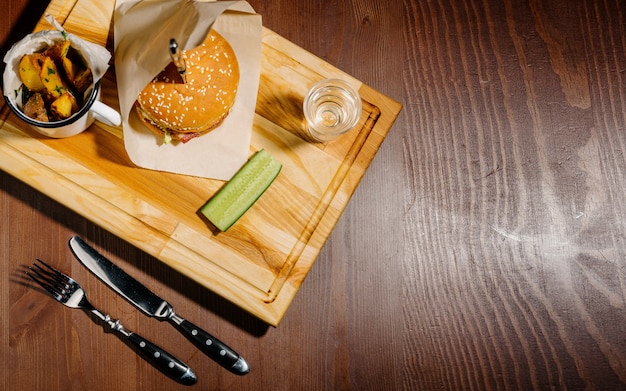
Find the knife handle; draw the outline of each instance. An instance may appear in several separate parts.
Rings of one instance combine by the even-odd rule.
[[[241,356],[228,346],[207,332],[192,323],[177,316],[179,321],[172,321],[173,324],[191,341],[203,352],[215,361],[233,373],[240,375],[246,375],[249,371],[249,367],[246,361]]]
[[[158,346],[133,332],[130,332],[127,336],[129,340],[144,357],[148,361],[157,368],[178,382],[185,385],[192,385],[197,382],[197,378],[194,372],[189,366]]]

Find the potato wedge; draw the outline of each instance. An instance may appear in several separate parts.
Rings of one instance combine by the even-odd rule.
[[[31,91],[35,92],[39,92],[45,89],[45,87],[41,80],[40,75],[41,67],[35,55],[24,55],[21,59],[19,65],[19,74],[20,78],[25,86]]]
[[[44,100],[41,94],[37,92],[32,94],[24,106],[24,110],[23,111],[25,115],[36,120],[44,122],[48,122],[49,120]]]
[[[90,70],[76,50],[75,50],[70,47],[67,51],[65,51],[61,61],[66,78],[70,85],[72,87],[80,94],[84,93],[93,82],[93,78]]]
[[[68,52],[70,48],[70,40],[64,40],[55,43],[55,44],[44,51],[44,56],[50,57],[58,63],[60,63],[62,58],[66,57]]]
[[[40,73],[40,77],[43,84],[51,96],[55,98],[59,98],[63,93],[67,91],[67,87],[63,81],[55,64],[55,63],[51,57],[46,56],[43,62]]]
[[[68,80],[72,83],[73,83],[76,77],[76,75],[79,71],[79,67],[75,64],[67,57],[62,57],[62,64]]]
[[[51,104],[50,110],[57,116],[61,119],[64,119],[69,117],[78,110],[78,106],[77,102],[75,98],[72,94],[68,92],[64,92],[60,97],[54,100]]]
[[[73,85],[77,92],[83,94],[89,87],[93,82],[93,76],[89,68],[83,68],[78,72],[73,81]]]

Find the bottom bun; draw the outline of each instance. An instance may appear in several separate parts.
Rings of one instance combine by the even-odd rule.
[[[138,117],[145,126],[167,144],[171,140],[185,143],[193,139],[211,131],[221,125],[228,113],[223,116],[222,119],[207,128],[192,132],[180,132],[170,129],[165,129],[161,126],[150,119],[147,114],[142,110],[140,106],[136,103],[134,107]]]

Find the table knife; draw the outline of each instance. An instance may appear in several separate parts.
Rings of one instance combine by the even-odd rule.
[[[239,354],[222,342],[207,332],[181,317],[174,312],[172,305],[155,294],[121,269],[93,248],[77,235],[69,239],[69,245],[75,256],[82,264],[111,288],[147,315],[162,320],[166,320],[173,325],[202,351],[215,361],[233,373],[240,375],[244,375],[249,372],[249,365]]]

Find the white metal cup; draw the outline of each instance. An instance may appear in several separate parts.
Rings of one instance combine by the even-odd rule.
[[[5,95],[5,100],[14,113],[38,132],[46,136],[53,138],[64,138],[79,134],[93,124],[94,120],[97,120],[111,126],[119,126],[121,122],[121,117],[118,112],[100,101],[100,83],[96,82],[78,112],[65,119],[57,121],[45,122],[36,120],[25,115],[14,100],[9,99]]]
[[[48,30],[28,35],[18,42],[5,54],[4,61],[6,65],[2,79],[2,87],[5,100],[14,113],[38,132],[48,137],[59,138],[69,137],[83,132],[96,120],[112,126],[119,126],[121,122],[121,117],[118,111],[100,102],[100,81],[94,77],[94,81],[80,99],[83,103],[77,112],[68,118],[57,121],[45,122],[36,120],[25,115],[23,111],[23,95],[25,89],[18,73],[19,61],[23,55],[40,51],[67,37],[65,32],[53,30]],[[89,65],[95,61],[92,73],[96,67],[100,76],[104,73],[110,54],[106,49],[74,37],[71,44]]]

